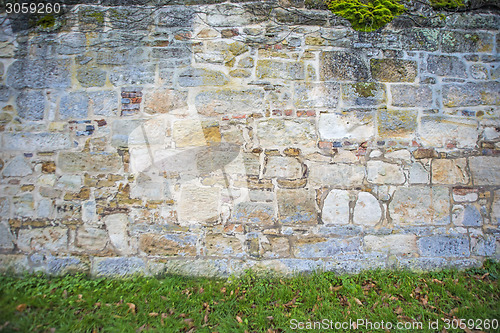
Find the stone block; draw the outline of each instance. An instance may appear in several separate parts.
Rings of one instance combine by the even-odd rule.
[[[0,101],[5,102],[9,100],[11,94],[11,90],[6,86],[0,85]]]
[[[421,119],[421,123],[419,132],[421,140],[424,146],[437,148],[442,147],[446,147],[447,143],[452,142],[459,148],[472,148],[476,146],[479,134],[476,121],[471,119],[463,119],[450,117],[432,116],[423,116]]]
[[[109,240],[108,233],[104,230],[99,228],[91,227],[79,227],[77,230],[75,240],[75,245],[85,251],[94,251],[98,252],[104,250]]]
[[[388,82],[414,82],[417,74],[417,66],[416,62],[411,60],[391,59],[374,59],[374,58],[370,60],[370,66],[371,70],[372,78],[379,81]]]
[[[195,106],[198,113],[207,116],[215,116],[235,114],[238,115],[262,112],[264,107],[264,95],[263,91],[255,89],[238,91],[239,90],[231,90],[203,91],[196,96],[195,101]]]
[[[321,83],[297,82],[295,85],[295,105],[297,109],[320,108],[336,108],[340,91],[338,83],[325,82]]]
[[[478,256],[493,256],[495,253],[497,247],[496,242],[497,244],[496,237],[492,235],[484,235],[479,232],[472,232],[470,236],[471,242],[471,254]]]
[[[361,243],[361,239],[356,237],[354,238],[337,239],[333,238],[313,237],[304,237],[297,240],[294,245],[294,254],[296,258],[335,258],[346,254],[359,252]]]
[[[382,216],[382,210],[380,205],[378,201],[375,196],[370,193],[366,192],[360,192],[357,199],[353,214],[353,223],[357,224],[369,226],[373,226],[377,224],[381,220]]]
[[[449,190],[445,187],[435,186],[431,188],[427,187],[414,186],[410,187],[403,187],[397,188],[393,195],[392,200],[389,204],[389,214],[395,224],[403,225],[426,224],[449,224],[450,220],[450,207]]]
[[[5,250],[9,251],[14,249],[14,241],[15,239],[11,232],[9,224],[6,222],[0,222],[0,250]]]
[[[363,165],[345,164],[340,163],[336,164],[316,163],[311,163],[309,166],[309,182],[314,186],[331,186],[347,188],[362,186],[365,175],[365,169]]]
[[[222,86],[228,83],[229,81],[225,74],[221,72],[198,68],[192,68],[186,70],[179,74],[178,82],[181,87],[186,87],[209,86]]]
[[[470,257],[469,240],[467,236],[458,236],[438,235],[434,235],[436,236],[422,237],[417,241],[419,249],[420,254],[425,257]]]
[[[27,120],[42,120],[44,116],[46,101],[43,91],[28,90],[24,90],[19,93],[16,99],[17,108],[17,112],[20,117]]]
[[[111,83],[115,86],[132,85],[138,85],[153,84],[155,80],[156,65],[150,64],[139,63],[132,66],[122,66],[110,68],[109,73],[109,79]]]
[[[439,43],[441,34],[441,30],[437,29],[421,28],[417,28],[413,27],[413,28],[403,30],[401,38],[402,45],[410,50],[420,50],[430,52],[437,51],[439,47]]]
[[[350,207],[349,209],[350,197],[349,192],[344,190],[338,190],[334,189],[329,192],[324,201],[322,210],[321,217],[323,224],[328,225],[332,224],[336,225],[341,224],[349,224],[349,217]]]
[[[369,79],[370,76],[368,67],[364,60],[354,53],[343,51],[329,51],[320,53],[320,81],[361,81]]]
[[[70,148],[72,143],[68,133],[5,133],[3,136],[3,150],[23,152],[44,151],[50,151],[61,150]]]
[[[113,277],[120,277],[140,274],[144,274],[145,272],[146,265],[143,259],[135,257],[126,257],[106,258],[102,258],[94,257],[92,265],[92,275],[98,277],[102,276]]]
[[[432,74],[448,77],[467,78],[466,69],[465,63],[459,58],[455,56],[437,55],[429,55],[427,62],[427,71]]]
[[[80,172],[95,172],[99,173],[108,172],[118,172],[122,166],[122,160],[117,153],[97,152],[98,153],[74,152],[60,152],[58,159],[57,164],[62,172],[67,172],[71,173]]]
[[[467,162],[465,158],[461,158],[457,159],[432,159],[432,184],[467,184],[469,181],[469,176],[467,170]]]
[[[139,249],[149,255],[170,256],[196,256],[197,252],[196,246],[198,239],[198,235],[194,234],[188,234],[184,233],[180,234],[172,233],[159,235],[155,234],[144,234],[139,237]]]
[[[303,62],[285,62],[274,60],[258,60],[256,68],[256,77],[260,79],[265,79],[269,78],[273,79],[296,80],[303,80],[305,77],[305,70]]]
[[[98,67],[80,67],[77,71],[76,77],[82,87],[104,87],[106,80],[106,72]]]
[[[163,146],[165,141],[166,131],[165,119],[161,117],[157,117],[148,121],[141,119],[122,119],[113,121],[112,130],[111,145],[115,147],[149,146]]]
[[[257,127],[257,134],[260,144],[263,148],[299,146],[311,147],[315,146],[316,136],[314,123],[309,120],[295,120],[273,119],[269,119],[258,122]]]
[[[88,92],[90,111],[91,109],[94,115],[103,116],[116,116],[118,108],[118,94],[113,91],[104,91],[96,91]]]
[[[71,84],[71,79],[70,68],[71,64],[69,59],[49,60],[51,59],[35,60],[21,59],[23,60],[17,60],[11,65],[9,67],[6,78],[7,85],[15,89],[30,88],[36,89],[51,88],[69,88]]]
[[[443,52],[448,53],[453,53],[457,52],[464,53],[491,52],[493,48],[493,38],[492,34],[488,33],[480,32],[475,33],[473,32],[451,31],[444,31],[442,34],[442,40],[441,47]]]
[[[235,206],[232,212],[231,221],[233,223],[253,223],[257,224],[266,225],[273,224],[274,220],[274,207],[272,204],[252,202],[242,202],[235,205]]]
[[[367,178],[368,182],[375,184],[384,185],[401,185],[405,183],[406,178],[401,165],[388,163],[382,161],[372,160],[367,162]]]
[[[88,110],[89,98],[87,94],[82,92],[71,92],[62,96],[59,109],[59,115],[61,119],[80,119],[87,118],[88,114]]]
[[[211,187],[202,187],[189,184],[181,185],[181,196],[180,203],[178,207],[178,214],[180,223],[185,225],[198,223],[202,222],[206,223],[218,221],[219,211],[218,209],[220,197],[220,192],[219,188]]]
[[[178,109],[182,109],[187,107],[187,94],[188,93],[171,89],[158,89],[146,93],[145,98],[145,102],[144,109],[146,113],[153,114],[158,114],[169,113],[170,111],[174,111]]]
[[[367,252],[382,252],[387,253],[393,255],[397,255],[414,256],[417,252],[417,239],[415,235],[397,234],[393,234],[389,235],[384,235],[380,236],[370,235],[365,236],[363,240],[364,246],[364,250]]]
[[[321,113],[318,124],[318,131],[321,139],[327,141],[348,139],[352,139],[358,141],[364,141],[374,137],[374,123],[372,114],[368,112],[351,112],[342,114],[330,113]]]
[[[480,83],[450,84],[444,84],[442,92],[443,96],[443,105],[446,107],[469,106],[486,105],[500,105],[500,82],[491,81]]]
[[[28,253],[45,250],[55,253],[63,252],[67,249],[68,239],[68,229],[61,227],[44,227],[46,228],[20,229],[17,240],[17,245],[20,251]]]
[[[419,162],[414,162],[411,166],[409,170],[409,184],[429,184],[430,182],[430,174],[429,167]]]
[[[22,177],[27,176],[33,173],[32,167],[27,159],[24,156],[20,155],[14,158],[7,164],[3,170],[2,175],[5,177]]]
[[[316,196],[314,190],[300,189],[279,189],[277,192],[278,212],[279,220],[282,224],[289,224],[293,225],[300,224],[317,224],[317,213],[315,200]]]
[[[74,32],[66,33],[60,36],[59,43],[56,48],[57,52],[62,55],[78,55],[83,54],[87,45],[87,41],[86,37],[84,33]]]
[[[188,119],[184,120],[179,120],[174,123],[173,128],[173,138],[177,148],[183,147],[204,146],[220,143],[221,139],[219,124],[215,122],[201,122],[196,119]]]
[[[494,193],[494,198],[491,209],[491,218],[494,223],[500,224],[500,190],[496,190]]]
[[[302,178],[303,174],[303,169],[301,163],[297,159],[292,157],[274,156],[268,156],[266,162],[264,172],[264,177],[269,178],[274,178],[274,177],[290,179],[295,179]]]
[[[473,184],[477,186],[480,185],[488,185],[495,186],[500,184],[500,158],[496,157],[484,156],[477,156],[469,158],[469,165],[470,171],[472,176]]]
[[[417,120],[418,112],[414,110],[391,110],[383,108],[378,110],[377,114],[378,132],[379,136],[386,138],[394,138],[392,137],[406,138],[411,137],[417,129]]]
[[[225,3],[218,6],[208,7],[205,12],[207,15],[205,22],[212,27],[235,27],[256,24],[265,20],[268,19],[268,13],[271,8],[268,4],[264,3],[242,4],[244,5]]]
[[[227,278],[231,274],[229,265],[228,264],[228,260],[214,259],[200,259],[192,260],[188,259],[182,260],[167,260],[161,259],[157,261],[148,260],[148,269],[151,274],[161,276],[168,274],[180,275],[192,277],[194,276],[215,277],[219,278],[223,277]]]
[[[356,83],[342,84],[342,96],[343,106],[353,106],[360,107],[373,106],[377,106],[386,103],[386,95],[385,86],[382,84],[370,82],[358,82]]]
[[[118,255],[129,255],[134,252],[131,246],[129,236],[129,222],[128,218],[126,214],[112,214],[104,217],[103,220],[112,246],[115,251]]]
[[[468,227],[475,226],[477,227],[483,225],[483,219],[479,210],[475,205],[464,205],[466,206],[459,205],[455,205],[452,209],[452,222],[457,226],[463,226]]]
[[[242,243],[238,238],[215,234],[210,234],[205,237],[206,255],[211,256],[229,257],[227,256],[235,257],[240,257],[244,256],[244,253]]]
[[[427,85],[418,85],[420,86],[401,84],[395,84],[391,85],[392,105],[398,107],[431,107],[433,103],[433,98],[432,89]]]

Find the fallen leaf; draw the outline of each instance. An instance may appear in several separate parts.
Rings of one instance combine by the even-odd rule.
[[[403,312],[403,308],[402,310],[401,306],[399,306],[393,311],[397,314],[402,314]]]
[[[24,304],[19,304],[16,308],[16,309],[18,312],[22,312],[27,308],[27,304],[22,303]]]
[[[148,314],[150,315],[148,316],[153,317],[157,317],[159,314],[156,312],[152,312]]]
[[[163,296],[160,296],[162,300],[167,300],[167,297]]]
[[[295,296],[292,300],[285,304],[283,304],[283,306],[288,307],[289,307],[295,304],[296,300],[297,300],[297,296]]]
[[[364,304],[357,298],[355,297],[353,298],[354,300],[357,304],[362,306]]]
[[[133,303],[125,303],[128,305],[129,309],[127,312],[127,313],[130,312],[133,314],[136,314],[136,305]]]
[[[67,298],[68,297],[68,293],[67,290],[64,290],[63,293],[63,298]]]
[[[242,317],[236,316],[236,319],[240,324],[244,321],[240,318]]]
[[[339,286],[333,287],[331,284],[330,287],[330,291],[337,291],[341,289],[342,287],[343,286]]]

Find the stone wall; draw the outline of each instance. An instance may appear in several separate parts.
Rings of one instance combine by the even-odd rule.
[[[500,258],[500,59],[500,16],[494,12],[450,14],[445,19],[401,17],[379,32],[363,33],[352,30],[347,22],[310,2],[214,1],[168,1],[162,6],[118,6],[113,1],[75,6],[51,25],[34,24],[25,17],[3,17],[0,35],[0,265],[3,270],[40,271],[56,274],[77,270],[99,275],[176,273],[227,276],[252,268],[288,273],[321,269],[347,273],[375,267],[423,269],[478,266],[485,258]]]

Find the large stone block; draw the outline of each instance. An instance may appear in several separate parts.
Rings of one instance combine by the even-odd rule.
[[[471,119],[463,119],[450,117],[430,116],[425,116],[421,118],[421,123],[419,132],[421,140],[424,146],[431,147],[446,147],[447,143],[454,143],[459,148],[472,148],[476,146],[479,134],[477,122]]]
[[[349,164],[344,164],[340,163],[336,164],[316,163],[311,163],[309,166],[309,182],[315,186],[333,186],[337,187],[348,188],[362,185],[365,175],[365,169],[363,165]]]
[[[266,162],[264,172],[264,177],[269,178],[275,178],[273,177],[292,179],[302,178],[303,174],[303,169],[301,163],[297,159],[292,157],[274,156],[268,156]]]
[[[369,235],[364,237],[364,250],[367,252],[381,252],[388,253],[394,255],[415,255],[418,250],[417,248],[416,237],[415,235],[397,234],[393,234],[389,235],[385,235],[379,236]]]
[[[91,91],[93,92],[88,92],[90,111],[91,109],[94,115],[103,116],[113,116],[117,115],[118,105],[118,94],[113,91]]]
[[[14,241],[15,239],[11,232],[9,224],[5,222],[0,222],[0,250],[13,250],[14,248]]]
[[[298,258],[335,258],[347,254],[360,252],[361,239],[356,237],[357,238],[337,239],[333,238],[311,237],[305,237],[295,241],[294,255]]]
[[[417,74],[417,65],[415,61],[408,60],[394,59],[371,59],[370,62],[371,71],[373,79],[380,81],[387,82],[414,82]]]
[[[339,94],[339,85],[336,83],[324,82],[326,83],[319,83],[299,82],[295,84],[295,105],[298,109],[319,108],[334,108],[337,106]]]
[[[141,119],[125,119],[115,120],[112,125],[112,133],[111,142],[112,146],[117,147],[146,146],[156,146],[158,145],[163,146],[165,141],[166,129],[165,119],[161,117],[157,117],[148,121]]]
[[[414,186],[412,187],[401,187],[396,190],[393,195],[392,200],[389,204],[389,210],[390,216],[395,223],[401,225],[426,224],[449,224],[450,220],[450,201],[448,188],[435,186],[431,188],[427,187]]]
[[[132,275],[141,274],[145,273],[146,264],[143,259],[134,257],[101,258],[95,257],[92,264],[92,275],[97,276],[103,276],[116,277]]]
[[[257,136],[262,147],[267,148],[276,147],[302,145],[308,147],[314,147],[316,140],[315,128],[314,123],[309,120],[295,120],[273,119],[269,119],[258,122],[257,127]]]
[[[318,125],[318,131],[321,139],[329,141],[334,140],[352,139],[355,140],[364,141],[370,139],[374,134],[374,123],[372,114],[368,112],[350,112],[345,114],[325,113],[320,114]]]
[[[433,98],[432,89],[427,85],[418,85],[420,86],[401,84],[395,84],[391,85],[392,105],[399,107],[431,107],[433,102]]]
[[[343,106],[355,106],[359,107],[372,106],[377,106],[382,104],[386,102],[386,95],[385,86],[382,84],[370,82],[357,82],[359,83],[342,84],[342,96]]]
[[[414,134],[417,128],[417,120],[418,112],[414,110],[391,110],[383,108],[377,111],[378,125],[378,132],[379,136],[386,138],[400,137],[401,138],[407,138]]]
[[[326,52],[321,52],[320,57],[320,81],[356,81],[369,79],[369,70],[367,65],[364,60],[354,53],[343,51],[330,51]]]
[[[220,192],[219,188],[211,187],[202,187],[189,184],[181,185],[181,197],[178,210],[179,221],[183,224],[193,224],[201,222],[216,222],[219,216],[219,204]]]
[[[433,159],[432,164],[432,184],[467,184],[469,181],[469,176],[467,170],[467,163],[465,158],[461,158],[457,159]]]
[[[500,105],[500,82],[491,82],[477,83],[453,84],[447,84],[443,85],[443,103],[445,107],[467,106],[488,105]]]
[[[429,55],[427,62],[427,71],[431,73],[439,76],[454,77],[463,78],[467,78],[466,69],[465,63],[462,60],[455,56],[437,55]]]
[[[401,185],[405,183],[406,178],[401,165],[388,163],[381,161],[373,160],[367,162],[367,178],[368,182],[381,185]]]
[[[439,43],[441,34],[441,30],[437,29],[421,28],[417,28],[413,27],[409,29],[405,29],[402,33],[401,39],[402,45],[410,50],[420,50],[430,52],[437,51],[439,47]]]
[[[66,33],[61,35],[56,49],[59,54],[64,55],[78,55],[83,53],[87,45],[87,41],[86,37],[84,33],[75,32]]]
[[[205,91],[198,94],[195,99],[195,106],[198,112],[199,113],[206,116],[217,116],[229,114],[236,114],[236,115],[262,112],[264,107],[264,93],[260,90],[253,89],[240,91],[236,90],[227,90]]]
[[[162,235],[152,234],[144,234],[139,237],[139,249],[149,255],[172,256],[196,256],[197,252],[196,247],[199,235],[182,233],[182,234],[171,233]]]
[[[349,209],[350,197],[349,192],[344,190],[340,190],[332,189],[328,194],[324,201],[322,210],[321,217],[323,224],[327,225],[332,224],[336,225],[341,224],[349,224],[349,217],[350,207]]]
[[[5,177],[23,177],[29,175],[33,173],[32,167],[23,155],[19,155],[14,158],[7,164],[3,170],[2,175]]]
[[[274,221],[274,205],[266,203],[248,202],[241,202],[236,205],[232,211],[231,222],[236,223],[253,223],[266,225],[267,224],[272,224]]]
[[[469,158],[469,167],[471,172],[472,178],[474,185],[490,185],[495,186],[500,184],[500,158],[496,157],[484,156],[477,156]]]
[[[148,269],[151,274],[156,275],[163,276],[166,274],[182,275],[191,277],[195,276],[212,277],[227,277],[231,274],[229,265],[228,264],[228,260],[224,259],[199,259],[169,260],[159,259],[158,261],[148,260]]]
[[[118,172],[122,166],[122,158],[116,153],[99,152],[95,153],[77,152],[60,152],[57,164],[61,171],[70,173],[81,172]]]
[[[457,52],[464,53],[487,52],[491,52],[493,48],[493,37],[491,33],[475,32],[449,31],[444,31],[442,34],[442,40],[441,47],[444,53],[453,53]]]
[[[244,254],[242,243],[238,238],[221,235],[216,235],[211,234],[206,236],[205,241],[206,251],[206,255],[213,256],[227,257],[230,256],[238,257],[242,257]]]
[[[153,84],[155,80],[156,65],[152,64],[137,63],[133,65],[127,66],[122,66],[110,68],[109,73],[109,79],[111,83],[115,86],[132,85],[136,85]]]
[[[109,240],[107,231],[99,228],[91,227],[78,227],[75,238],[75,245],[79,248],[85,251],[94,251],[98,252],[104,250]]]
[[[78,92],[72,92],[62,96],[59,109],[59,115],[61,119],[80,119],[87,118],[88,112],[89,97],[86,93]]]
[[[68,229],[61,227],[44,227],[46,228],[24,229],[19,230],[17,241],[17,245],[20,251],[27,253],[45,250],[55,253],[63,252],[67,249],[68,239]]]
[[[45,60],[31,60],[23,59],[21,60],[17,60],[9,67],[6,80],[8,86],[18,89],[27,88],[41,89],[42,88],[69,88],[71,84],[70,64],[70,60],[65,59],[55,60],[43,59]]]
[[[317,224],[317,213],[315,200],[316,198],[314,190],[300,189],[278,189],[277,195],[279,219],[282,224]]]
[[[208,122],[204,121],[202,122],[196,119],[188,119],[184,120],[179,120],[174,123],[172,135],[177,148],[181,147],[204,146],[213,145],[221,142],[221,138],[219,124],[215,122]]]
[[[260,79],[273,78],[277,79],[292,80],[303,80],[305,77],[304,63],[300,62],[285,62],[274,60],[258,60],[256,68],[256,77]]]
[[[454,225],[460,226],[471,227],[471,226],[478,227],[482,225],[483,219],[481,214],[478,208],[474,205],[468,205],[464,206],[460,205],[454,205],[452,211],[452,221]]]
[[[178,81],[179,85],[183,87],[209,86],[222,86],[228,83],[229,81],[225,74],[221,72],[198,68],[192,68],[186,70],[179,74]]]
[[[161,114],[166,113],[187,107],[187,94],[188,93],[171,89],[161,89],[148,92],[145,96],[145,102],[144,109],[146,113],[153,114]]]
[[[3,136],[3,149],[9,151],[29,152],[38,151],[50,151],[67,149],[71,147],[72,142],[68,134],[64,133],[5,133]]]
[[[425,257],[470,257],[469,240],[467,236],[457,236],[439,235],[434,236],[423,237],[418,240],[418,245],[421,255]]]
[[[111,215],[107,215],[103,220],[113,248],[117,254],[122,255],[128,255],[134,252],[130,244],[129,233],[129,222],[128,218],[126,214],[113,214]]]
[[[371,193],[365,192],[360,192],[357,199],[353,214],[353,222],[356,224],[371,226],[375,225],[381,220],[382,216],[382,210],[380,204],[376,198]]]
[[[106,72],[98,67],[93,66],[91,67],[82,67],[77,70],[77,74],[76,76],[78,80],[82,87],[101,87],[105,85],[106,79]]]
[[[19,116],[27,120],[42,120],[44,116],[46,100],[44,95],[42,91],[27,90],[23,90],[17,97],[16,101],[17,107],[17,111]]]

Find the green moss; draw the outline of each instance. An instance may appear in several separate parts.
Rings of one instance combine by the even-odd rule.
[[[36,21],[36,26],[38,26],[42,28],[47,29],[54,27],[56,21],[54,16],[52,15],[47,15],[42,17]]]
[[[354,29],[360,31],[374,31],[382,27],[393,20],[397,16],[401,14],[405,11],[404,5],[400,4],[398,0],[345,0],[341,1],[335,0],[324,0],[330,10],[335,14],[345,18],[349,21]]]
[[[102,24],[104,21],[104,14],[102,12],[94,11],[92,12],[87,14],[87,17],[90,17],[95,19],[95,21]]]
[[[377,88],[376,84],[372,83],[354,83],[353,87],[357,95],[361,97],[374,97],[377,91]]]

